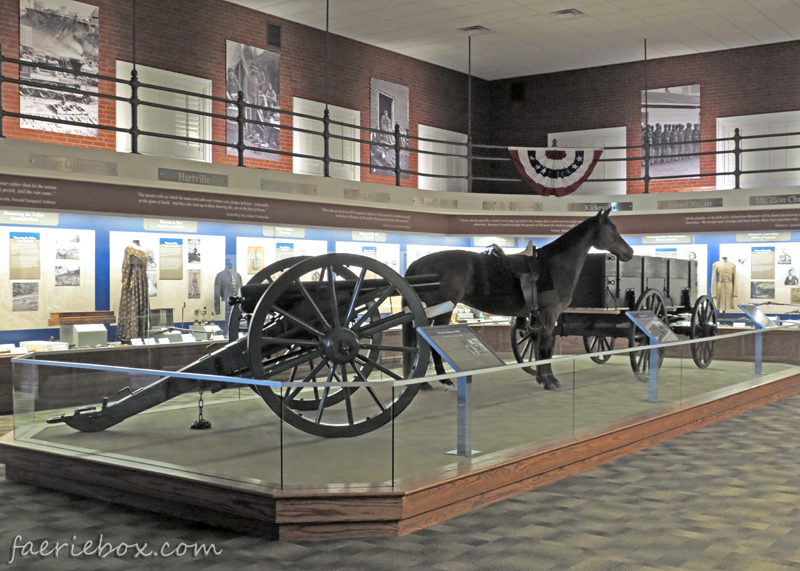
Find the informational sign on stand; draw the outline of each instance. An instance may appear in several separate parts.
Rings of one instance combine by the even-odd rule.
[[[625,315],[640,329],[647,335],[650,344],[649,367],[648,402],[658,403],[657,389],[658,373],[661,359],[657,347],[659,344],[679,341],[678,337],[653,311],[628,311]]]
[[[747,315],[754,325],[755,329],[760,331],[755,334],[754,361],[754,373],[759,375],[762,374],[762,354],[763,350],[762,343],[762,336],[760,330],[778,327],[778,324],[773,321],[768,317],[757,307],[753,304],[742,304],[737,306]]]
[[[628,311],[627,316],[641,329],[646,333],[651,340],[655,340],[658,344],[679,341],[678,337],[662,320],[651,311]]]
[[[461,324],[456,325],[421,327],[417,330],[445,360],[457,372],[500,366],[506,364],[466,325]]]
[[[420,334],[442,357],[457,373],[473,370],[501,366],[505,364],[467,325],[449,325],[417,328]],[[447,454],[471,457],[480,452],[472,448],[472,415],[471,392],[472,376],[459,376],[457,384],[457,448]]]

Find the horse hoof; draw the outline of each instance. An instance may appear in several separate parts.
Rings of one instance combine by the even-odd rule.
[[[421,383],[420,388],[421,391],[429,391],[433,390],[433,387],[427,382],[423,383]]]
[[[554,381],[549,381],[544,383],[544,390],[555,391],[560,390],[561,386],[559,382],[558,381],[552,382]]]

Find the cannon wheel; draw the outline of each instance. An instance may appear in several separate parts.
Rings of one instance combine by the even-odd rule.
[[[614,350],[616,341],[615,337],[597,336],[587,335],[583,337],[584,347],[587,353],[594,353]],[[604,355],[600,356],[591,356],[590,359],[594,362],[600,364],[606,363],[611,357],[610,355]]]
[[[248,357],[253,379],[268,379],[287,371],[304,371],[291,379],[304,386],[283,388],[256,386],[256,390],[274,412],[291,425],[310,434],[326,437],[353,437],[373,431],[389,422],[406,408],[421,385],[389,386],[377,383],[354,395],[356,387],[347,387],[349,381],[403,380],[402,375],[379,362],[381,355],[412,355],[414,365],[409,378],[424,376],[431,348],[425,343],[417,347],[388,346],[381,343],[381,334],[387,330],[409,322],[415,329],[428,323],[422,303],[410,285],[392,269],[373,259],[351,254],[328,254],[301,261],[279,275],[260,299],[252,316],[248,337]],[[304,415],[295,408],[299,393],[314,391],[316,408]],[[378,309],[383,302],[397,295],[405,300],[388,315],[381,316]],[[325,286],[314,289],[305,287],[303,278],[317,272]],[[281,298],[287,292],[301,300],[294,305],[281,304]],[[335,407],[330,403],[337,394],[344,407]],[[368,276],[372,283],[379,286],[361,290]]]
[[[689,335],[690,339],[696,339],[716,336],[717,330],[717,318],[715,306],[711,297],[704,295],[697,300],[694,306],[691,317]],[[715,345],[713,340],[707,342],[692,344],[691,349],[692,357],[697,367],[703,369],[707,368],[713,360]]]
[[[247,285],[266,283],[273,283],[278,276],[299,262],[309,259],[311,256],[298,256],[280,260],[258,271],[250,280]],[[288,407],[297,411],[317,410],[320,404],[321,390],[316,387],[288,395],[289,398],[285,401]],[[316,365],[316,361],[312,360],[294,367],[289,374],[289,380],[294,382],[297,378],[311,372]],[[324,403],[325,407],[333,406],[343,401],[346,395],[340,388],[332,388],[328,393]],[[352,272],[341,266],[336,269],[338,275],[349,280],[356,280],[357,276]],[[369,357],[375,361],[381,351],[374,349],[369,352]],[[374,343],[380,344],[381,333],[377,333],[373,339]],[[296,346],[288,346],[284,352],[290,352],[296,350]],[[359,387],[350,388],[350,393],[355,392]],[[318,280],[325,279],[321,271]],[[235,306],[234,311],[240,310]]]
[[[640,297],[635,307],[635,311],[651,311],[659,318],[666,323],[667,317],[666,305],[663,296],[658,290],[648,288]],[[650,357],[650,349],[641,351],[634,351],[629,354],[632,370],[637,379],[646,383],[649,379]],[[630,348],[649,346],[649,338],[632,323],[629,329],[629,344]],[[664,358],[664,350],[658,350],[658,367],[660,368]]]
[[[536,360],[536,340],[530,328],[531,319],[523,317],[511,318],[511,343],[512,351],[518,363],[532,362]],[[529,374],[536,375],[535,367],[522,367],[522,370]]]

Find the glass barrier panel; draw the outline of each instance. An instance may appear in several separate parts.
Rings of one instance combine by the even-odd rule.
[[[244,480],[271,487],[280,486],[280,457],[279,422],[275,420],[270,424],[264,421],[265,404],[247,385],[209,381],[201,394],[198,380],[164,376],[165,372],[103,367],[96,369],[80,368],[75,364],[37,360],[15,363],[15,374],[21,374],[22,382],[15,382],[15,404],[22,403],[15,415],[15,442],[20,443],[30,442],[68,454],[76,452],[110,461],[131,462],[153,470],[176,470],[183,473],[220,479]],[[104,409],[112,418],[107,424],[102,413]],[[202,428],[202,420],[210,422],[210,427]]]

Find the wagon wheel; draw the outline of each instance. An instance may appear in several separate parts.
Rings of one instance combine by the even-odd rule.
[[[385,363],[387,357],[397,357],[400,363],[404,354],[411,354],[414,364],[409,378],[424,376],[431,348],[425,343],[415,348],[381,344],[381,333],[406,323],[415,328],[428,324],[424,309],[412,287],[396,272],[376,260],[351,254],[328,254],[302,261],[281,274],[265,292],[255,308],[248,334],[248,358],[254,379],[277,379],[279,374],[289,372],[300,386],[284,388],[257,386],[256,390],[273,411],[294,427],[314,435],[328,437],[351,437],[367,433],[388,423],[408,406],[421,385],[394,386],[378,383],[355,393],[357,387],[347,386],[352,381],[402,380],[402,376]],[[316,408],[304,416],[294,407],[302,393],[313,392]],[[392,297],[402,297],[405,303],[392,303],[392,312],[382,316],[378,308]],[[320,281],[300,280],[309,277],[319,271]],[[337,395],[342,406],[332,406],[331,401]]]
[[[535,361],[537,353],[536,348],[536,339],[530,327],[531,321],[529,318],[519,317],[511,318],[511,348],[517,362],[522,363]],[[536,375],[535,367],[522,367],[522,370],[529,374]]]
[[[704,295],[699,298],[696,302],[693,309],[691,318],[689,335],[690,339],[696,339],[716,336],[717,330],[717,319],[715,306],[711,297]],[[709,341],[691,345],[692,357],[697,367],[703,369],[707,368],[712,363],[715,346],[715,341]]]
[[[651,311],[660,319],[666,323],[667,311],[663,296],[658,290],[648,289],[641,296],[637,302],[635,311]],[[650,358],[650,349],[629,353],[632,370],[638,380],[645,382],[649,381]],[[630,348],[649,346],[649,338],[636,326],[631,324],[629,330],[629,344]],[[664,358],[664,350],[658,349],[658,367],[660,368]]]
[[[584,347],[587,353],[594,353],[614,350],[616,341],[615,337],[597,336],[587,335],[583,337]],[[596,363],[603,364],[607,362],[611,357],[611,355],[604,355],[600,356],[591,356],[590,359]]]
[[[280,260],[258,271],[250,280],[247,285],[267,283],[272,283],[285,271],[300,262],[309,259],[311,256],[298,256]],[[322,390],[316,387],[289,394],[286,403],[289,408],[301,411],[318,410]],[[317,363],[313,360],[297,365],[287,373],[288,377],[282,380],[295,381],[298,377],[302,378],[311,372],[315,378],[318,373],[312,373]],[[345,397],[345,392],[338,388],[330,388],[324,403],[325,407],[333,406],[343,401]],[[348,280],[356,280],[357,276],[353,272],[339,265],[336,269],[338,276]],[[378,357],[380,349],[372,349],[369,353],[369,357],[374,360]],[[291,345],[281,349],[285,354],[297,350],[296,346]],[[373,339],[373,344],[380,344],[381,333],[377,333]],[[321,270],[316,277],[317,281],[327,279]],[[323,382],[326,378],[316,378],[314,382]],[[359,387],[350,388],[350,393],[356,391]],[[366,377],[372,369],[368,366]]]

